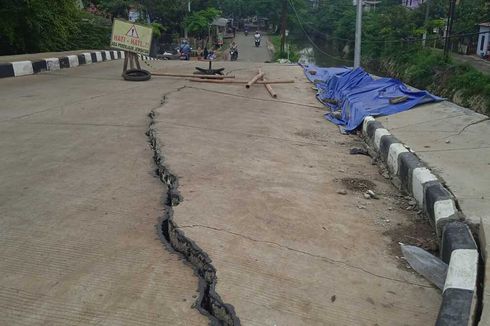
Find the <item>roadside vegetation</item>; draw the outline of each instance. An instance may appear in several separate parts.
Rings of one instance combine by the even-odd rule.
[[[128,18],[128,7],[139,13],[138,23],[151,24],[153,28],[155,42],[161,39],[170,42],[174,41],[183,35],[186,27],[196,36],[207,34],[208,24],[221,12],[213,6],[216,1],[192,0],[193,11],[192,15],[187,15],[187,1],[165,0],[18,0],[2,0],[0,7],[0,55],[60,51],[83,49],[105,49],[109,47],[113,18]]]
[[[281,49],[281,36],[279,35],[271,35],[270,39],[274,48],[274,56],[273,61],[277,61],[281,59],[288,59],[292,62],[297,62],[300,58],[299,50],[300,50],[297,45],[293,43],[289,43],[289,57],[286,49],[283,53],[280,49]]]
[[[449,58],[445,58],[441,50],[444,43],[443,32],[448,9],[448,1],[430,0],[427,7],[427,2],[416,9],[408,9],[401,6],[398,1],[381,2],[376,9],[364,13],[363,24],[362,63],[370,72],[398,78],[415,87],[422,89],[427,89],[456,103],[482,113],[490,114],[490,75],[481,72],[467,64],[463,64]],[[304,24],[306,33],[310,34],[314,41],[326,47],[334,47],[337,53],[344,53],[344,59],[351,59],[353,55],[355,23],[355,6],[342,5],[340,0],[333,0],[328,3],[321,2],[316,11],[302,11],[297,19],[305,21],[307,16],[311,18]],[[451,41],[453,51],[461,44],[474,48],[478,35],[477,23],[490,20],[490,2],[483,0],[466,0],[457,6]],[[426,33],[425,47],[421,38]]]
[[[363,22],[362,65],[372,73],[398,78],[415,87],[429,90],[456,103],[482,113],[490,114],[490,76],[479,71],[471,66],[444,57],[441,50],[444,43],[443,33],[448,10],[449,0],[429,0],[416,9],[402,8],[400,0],[387,0],[380,3],[363,14]],[[273,31],[272,42],[276,50],[275,59],[286,58],[286,51],[281,51],[281,38],[282,30],[287,28],[290,32],[289,40],[301,40],[308,43],[317,50],[330,56],[335,65],[351,65],[353,57],[356,9],[351,3],[344,0],[315,1],[287,0],[268,0],[248,6],[245,0],[225,0],[223,9],[226,14],[237,14],[244,11],[248,15],[255,15],[269,18]],[[457,50],[459,44],[475,48],[479,23],[490,20],[490,0],[464,0],[457,5],[451,40],[453,51]],[[293,61],[297,60],[297,53],[302,49],[297,45],[292,43],[290,57]],[[425,47],[421,39],[426,32]]]
[[[155,43],[176,43],[187,29],[192,37],[201,40],[208,38],[210,22],[218,16],[233,18],[261,17],[266,18],[272,34],[271,40],[275,49],[275,60],[288,57],[286,44],[290,43],[289,59],[297,62],[301,48],[291,40],[302,40],[323,53],[330,52],[337,58],[336,65],[351,65],[353,56],[356,7],[344,0],[315,1],[297,0],[192,0],[192,14],[187,13],[187,1],[178,0],[3,0],[0,9],[0,55],[82,49],[103,49],[109,46],[112,20],[119,17],[128,18],[128,7],[139,12],[139,22],[153,25]],[[441,52],[444,42],[443,32],[445,28],[449,0],[429,0],[414,10],[402,7],[399,0],[385,0],[363,14],[362,65],[371,72],[382,75],[396,77],[415,87],[427,89],[462,105],[483,113],[490,113],[490,77],[470,66],[444,57]],[[461,45],[474,49],[477,37],[477,24],[490,20],[490,0],[464,0],[457,4],[451,42],[454,51]],[[421,39],[425,33],[426,37],[425,45]],[[285,33],[287,29],[290,35],[286,40]],[[79,9],[82,2],[84,9]]]

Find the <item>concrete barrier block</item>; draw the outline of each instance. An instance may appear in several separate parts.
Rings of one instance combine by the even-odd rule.
[[[381,137],[386,136],[391,135],[387,129],[381,128],[377,128],[374,133],[373,145],[378,152],[380,148]]]
[[[405,153],[409,152],[408,151],[403,144],[399,143],[394,143],[390,145],[388,154],[387,159],[386,161],[389,169],[393,174],[398,175],[399,171],[399,165],[398,163],[400,154]]]
[[[34,72],[31,61],[18,61],[16,62],[12,62],[12,65],[14,72],[15,77],[34,74]]]
[[[476,285],[478,273],[478,263],[479,255],[475,241],[468,226],[460,222],[452,222],[445,225],[443,231],[441,250],[441,258],[449,264],[448,271],[443,292],[443,298],[436,325],[441,326],[473,325],[475,313],[476,301]]]

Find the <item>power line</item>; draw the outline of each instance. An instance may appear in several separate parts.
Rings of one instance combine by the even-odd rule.
[[[292,8],[294,12],[299,24],[310,43],[319,51],[323,54],[336,60],[343,62],[347,62],[351,63],[352,61],[351,60],[347,60],[330,54],[321,49],[311,38],[310,36],[305,29],[296,9],[294,5],[291,0],[288,0],[288,1]]]
[[[301,20],[297,11],[294,5],[291,0],[288,0],[295,14],[297,20],[303,32],[312,46],[316,48],[320,52],[325,55],[333,59],[343,62],[351,62],[351,60],[347,60],[337,56],[332,55],[320,48],[313,40],[309,34],[304,27],[305,23]],[[395,44],[423,42],[423,39],[416,38],[412,39],[390,40],[385,39],[383,40],[366,40],[362,41],[362,44]],[[489,32],[475,32],[473,33],[455,33],[446,37],[444,36],[439,36],[430,38],[426,38],[425,41],[443,40],[447,39],[458,38],[475,35],[484,34]],[[309,28],[313,30],[324,37],[325,40],[334,39],[346,41],[350,42],[354,42],[354,40],[336,37],[328,37],[322,34],[326,33],[311,27]]]
[[[418,42],[423,40],[421,39],[415,38],[413,39],[389,40],[388,39],[366,40],[362,41],[363,44],[376,43],[382,44],[383,43],[397,43]],[[311,23],[305,23],[306,25],[310,25],[309,29],[314,31],[318,35],[322,36],[326,40],[341,40],[349,42],[354,42],[354,39],[349,39],[337,37],[330,36],[324,35],[327,33],[311,27]],[[457,38],[475,35],[485,34],[489,32],[480,32],[466,33],[460,32],[458,33],[454,33],[448,38]],[[426,38],[426,41],[435,40],[442,40],[447,37],[441,36],[437,36],[430,38]],[[370,36],[368,34],[363,36]]]

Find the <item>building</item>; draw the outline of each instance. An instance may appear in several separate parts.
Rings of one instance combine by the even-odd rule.
[[[478,44],[476,52],[478,56],[485,57],[490,55],[490,22],[485,22],[487,23],[483,23],[479,24]]]
[[[381,3],[381,1],[371,0],[365,0],[364,2],[363,0],[364,7],[364,11],[368,12],[373,11],[373,12],[376,11],[376,6]]]
[[[424,0],[402,0],[402,5],[410,9],[414,9],[418,8],[421,4],[425,2]]]

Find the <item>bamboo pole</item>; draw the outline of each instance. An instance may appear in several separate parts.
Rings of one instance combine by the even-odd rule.
[[[267,81],[266,78],[263,78],[264,84],[265,87],[271,96],[271,97],[276,98],[277,98],[277,93],[275,93],[271,86]]]
[[[264,73],[259,70],[259,73],[253,77],[250,81],[247,82],[246,87],[247,88],[249,88],[260,79],[263,78],[264,74]]]
[[[192,82],[211,83],[232,84],[247,84],[248,82],[249,81],[235,80],[225,80],[207,79],[203,79],[194,78],[188,80]],[[264,82],[263,80],[259,80],[254,83],[256,84],[286,84],[295,83],[295,81],[293,80],[267,80],[267,82]]]
[[[153,75],[151,76],[173,77],[193,78],[204,79],[226,79],[235,78],[235,76],[233,75],[210,75],[190,74],[186,74],[166,73],[160,73],[156,72],[151,74]]]

